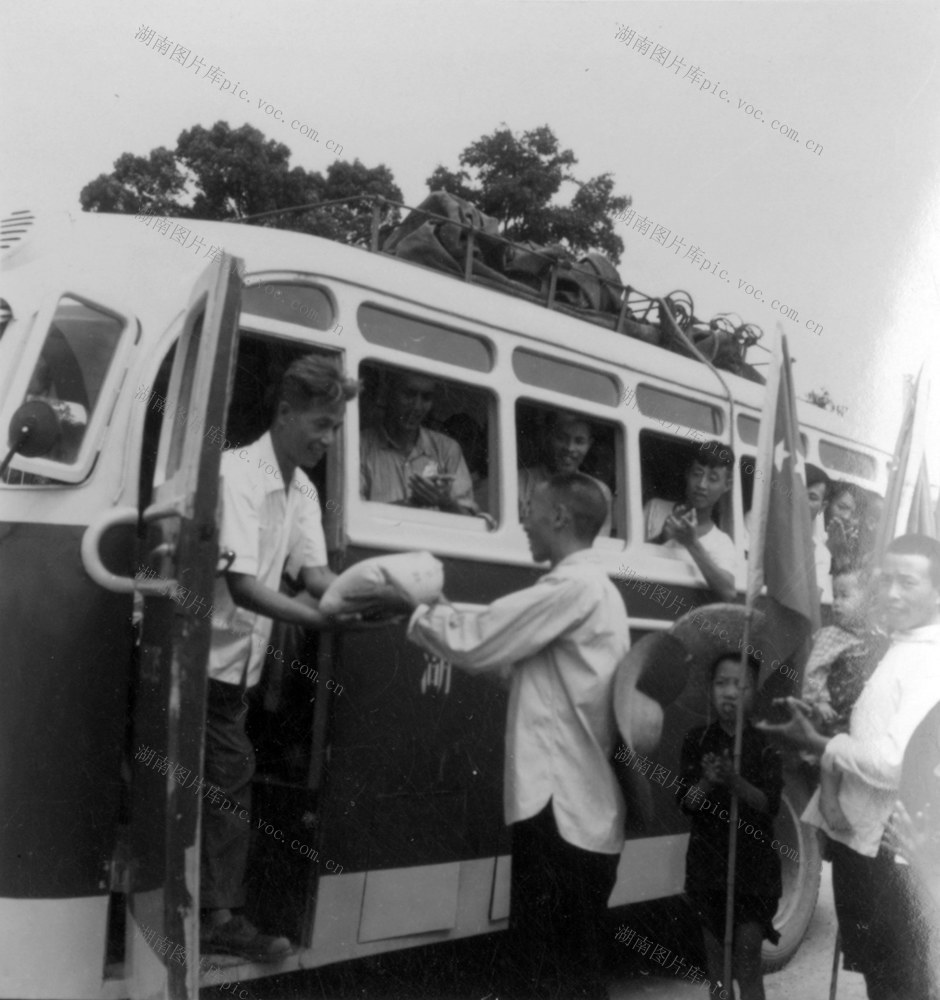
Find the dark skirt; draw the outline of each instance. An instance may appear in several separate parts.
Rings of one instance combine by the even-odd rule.
[[[775,896],[736,893],[734,908],[734,926],[745,923],[756,923],[762,928],[762,936],[773,944],[778,944],[780,935],[773,925],[773,919],[778,907],[779,898]],[[726,896],[725,892],[703,893],[687,893],[687,897],[700,923],[706,928],[720,941],[724,941],[726,916]]]

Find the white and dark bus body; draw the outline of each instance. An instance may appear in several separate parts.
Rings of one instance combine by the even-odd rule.
[[[224,972],[208,978],[198,952],[199,815],[207,790],[200,783],[212,588],[223,563],[217,550],[218,467],[222,446],[238,449],[267,429],[266,386],[291,358],[311,349],[337,358],[364,386],[335,449],[315,474],[334,569],[379,553],[427,549],[444,561],[450,599],[483,603],[528,584],[536,574],[517,513],[517,466],[533,459],[536,430],[554,409],[582,413],[596,429],[590,470],[614,490],[613,529],[595,545],[624,596],[635,640],[710,599],[688,565],[643,541],[642,506],[649,495],[675,495],[692,440],[715,437],[734,446],[740,466],[720,519],[744,557],[743,522],[763,394],[761,385],[726,374],[731,399],[708,366],[550,308],[368,251],[274,228],[172,219],[167,228],[129,216],[82,214],[44,219],[20,213],[6,219],[0,345],[0,421],[17,447],[0,480],[0,604],[4,697],[0,700],[4,815],[0,831],[0,998],[195,997],[200,983],[234,982],[505,929],[508,913],[509,835],[501,817],[505,692],[429,657],[406,640],[400,624],[361,634],[308,636],[299,643],[275,627],[261,702],[252,712],[252,733],[258,752],[248,910],[253,920],[298,942],[298,952],[274,968],[209,956]],[[430,373],[441,387],[432,417],[464,446],[482,505],[493,520],[362,500],[359,487],[359,427],[374,417],[383,367]],[[667,785],[649,774],[654,818],[625,845],[611,907],[674,897],[682,891],[687,826]],[[794,783],[778,819],[778,836],[800,860],[783,858],[786,889],[777,920],[784,932],[777,959],[796,949],[815,902],[819,855],[795,818],[805,791]],[[887,457],[846,437],[838,418],[808,406],[801,412],[809,462],[882,493]],[[675,775],[681,735],[705,716],[670,710],[654,764]]]

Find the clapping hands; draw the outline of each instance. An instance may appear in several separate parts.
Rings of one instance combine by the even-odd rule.
[[[663,526],[662,533],[666,540],[675,540],[687,548],[697,540],[697,517],[695,509],[678,504],[666,519]]]
[[[703,756],[702,761],[703,776],[713,785],[730,786],[734,778],[734,767],[729,751],[725,750],[720,756],[714,753],[708,753]]]
[[[829,548],[833,550],[841,550],[850,549],[857,545],[859,537],[859,527],[850,525],[834,514],[830,519],[827,529]]]
[[[445,511],[456,512],[458,506],[452,494],[453,481],[455,477],[451,475],[440,474],[430,478],[414,475],[408,480],[411,493],[409,501],[412,505],[422,507],[435,507]]]

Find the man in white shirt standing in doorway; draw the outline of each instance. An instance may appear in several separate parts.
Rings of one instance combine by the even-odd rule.
[[[821,786],[808,805],[802,820],[821,828],[827,836],[832,864],[834,896],[846,969],[864,973],[869,1000],[920,1000],[929,996],[925,929],[915,909],[909,867],[897,863],[893,852],[882,841],[898,795],[904,753],[914,731],[940,699],[940,542],[925,535],[908,534],[894,539],[885,552],[878,581],[880,606],[891,634],[891,645],[867,682],[853,710],[849,732],[827,738],[816,731],[796,701],[789,699],[794,718],[784,726],[763,726],[822,756]]]
[[[470,673],[491,672],[511,677],[505,748],[504,801],[506,822],[513,828],[510,945],[514,976],[508,992],[513,998],[557,996],[602,1000],[608,996],[603,976],[603,923],[624,840],[624,802],[609,760],[616,739],[612,692],[615,670],[629,649],[629,628],[623,601],[590,547],[608,515],[608,504],[596,480],[579,472],[559,474],[535,488],[524,523],[534,560],[551,564],[549,570],[534,586],[508,595],[485,607],[459,610],[445,601],[416,609],[407,632],[413,641]]]
[[[200,946],[204,954],[233,954],[252,961],[277,962],[289,955],[292,949],[289,939],[260,932],[241,911],[245,903],[244,879],[251,836],[251,786],[255,765],[254,747],[246,732],[247,692],[259,683],[274,619],[318,631],[337,625],[317,608],[317,600],[334,576],[328,566],[317,491],[301,468],[317,466],[326,453],[343,423],[346,402],[357,394],[358,384],[346,378],[337,364],[310,353],[291,362],[281,379],[270,429],[247,447],[222,453],[219,549],[231,551],[232,560],[215,586],[212,640],[209,657],[206,734],[203,779],[213,794],[202,813]],[[278,591],[284,569],[301,580],[305,593],[294,598]]]

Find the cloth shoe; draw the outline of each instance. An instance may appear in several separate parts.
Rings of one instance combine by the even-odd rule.
[[[260,962],[276,962],[293,953],[293,947],[287,937],[262,934],[245,916],[237,915],[223,923],[212,927],[202,927],[200,937],[200,948],[203,953],[233,955]]]

